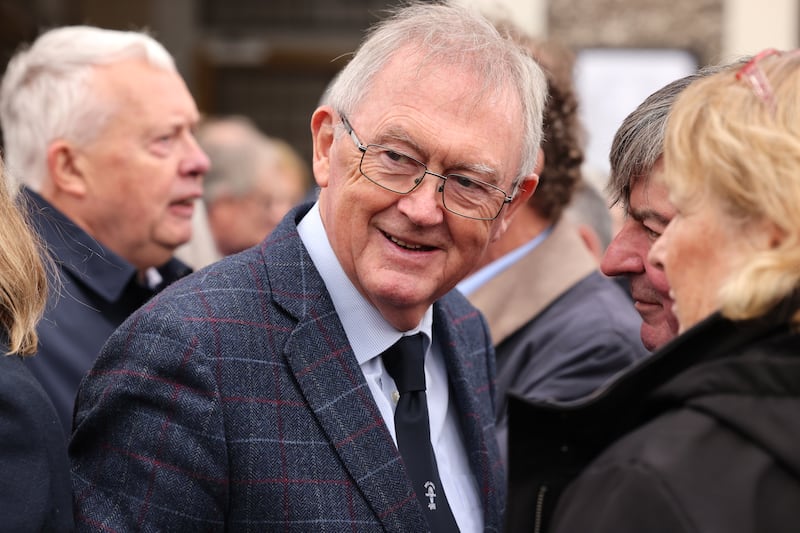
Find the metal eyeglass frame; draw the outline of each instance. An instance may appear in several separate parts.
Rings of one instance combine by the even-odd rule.
[[[434,176],[442,180],[443,182],[438,189],[442,196],[442,204],[447,211],[464,218],[489,221],[494,220],[500,215],[504,206],[513,200],[513,196],[509,195],[506,191],[492,184],[479,180],[458,174],[454,174],[444,175],[433,172],[428,169],[427,165],[417,159],[395,149],[381,145],[372,143],[368,144],[363,144],[358,137],[353,128],[344,114],[339,113],[345,129],[357,148],[362,154],[359,164],[359,170],[362,175],[374,184],[386,190],[403,195],[409,194],[415,190],[422,182],[427,174]],[[391,189],[367,176],[362,169],[363,160],[369,146],[375,146],[395,153],[418,163],[423,170],[421,176],[415,180],[415,185],[408,191],[402,192]],[[504,200],[499,207],[496,214],[492,217],[478,217],[466,215],[453,210],[448,207],[444,195],[445,184],[450,177],[456,177],[465,179],[499,191],[504,196]]]

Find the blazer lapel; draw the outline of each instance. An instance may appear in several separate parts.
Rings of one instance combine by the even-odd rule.
[[[495,377],[486,375],[487,362],[483,358],[479,361],[471,361],[468,354],[475,353],[475,346],[468,346],[454,325],[458,320],[453,317],[437,318],[440,314],[446,315],[443,306],[436,305],[435,310],[434,327],[441,343],[447,368],[451,394],[451,400],[457,408],[471,467],[479,488],[484,515],[485,530],[500,530],[505,497],[504,467],[500,462],[499,448],[495,436],[493,423],[494,419],[491,395],[493,390],[486,382]],[[479,324],[476,317],[475,326]]]
[[[293,285],[299,289],[296,293],[272,291],[275,301],[296,318],[297,323],[285,350],[285,358],[314,416],[332,444],[332,448],[351,477],[356,488],[371,507],[387,531],[424,531],[427,526],[407,478],[400,456],[353,353],[325,285],[296,233],[288,236],[283,246],[271,248],[267,263],[282,263],[284,272],[290,268],[298,278]],[[285,287],[289,281],[270,280],[273,287]],[[277,271],[274,264],[268,271]]]

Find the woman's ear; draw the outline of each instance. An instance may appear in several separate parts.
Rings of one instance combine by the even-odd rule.
[[[786,238],[787,232],[780,227],[776,224],[770,221],[771,222],[767,222],[767,233],[769,237],[769,247],[772,249],[778,248],[782,244]]]

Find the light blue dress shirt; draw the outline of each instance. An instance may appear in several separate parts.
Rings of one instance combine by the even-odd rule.
[[[551,226],[530,241],[498,258],[464,279],[457,285],[457,289],[467,297],[490,280],[514,264],[525,256],[540,244],[549,236],[552,231],[552,226]]]

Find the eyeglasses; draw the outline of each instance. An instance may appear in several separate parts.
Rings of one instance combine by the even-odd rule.
[[[411,193],[421,184],[427,173],[442,180],[438,190],[442,195],[442,202],[445,209],[450,212],[463,217],[478,220],[495,220],[500,213],[504,205],[512,201],[513,197],[494,185],[483,181],[458,174],[442,175],[429,171],[425,164],[414,158],[391,148],[376,144],[362,144],[346,117],[341,115],[343,125],[356,146],[362,153],[359,169],[362,175],[373,183],[389,191],[403,195]]]
[[[756,96],[764,102],[773,112],[776,106],[773,90],[770,83],[762,69],[759,66],[759,62],[771,56],[782,56],[787,54],[791,56],[800,54],[800,50],[794,50],[790,52],[783,52],[773,48],[769,48],[761,51],[736,72],[736,80],[745,80],[750,83],[752,89]]]

